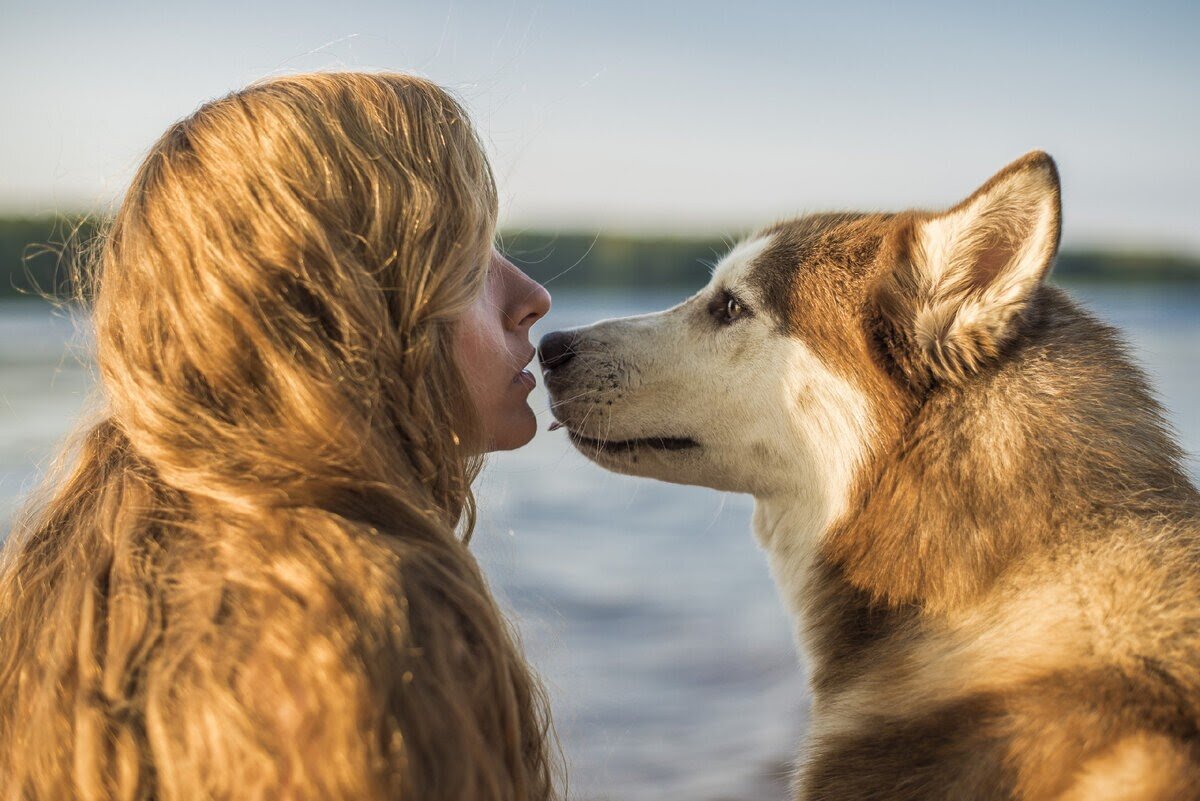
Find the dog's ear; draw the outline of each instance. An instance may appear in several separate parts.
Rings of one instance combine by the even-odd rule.
[[[960,381],[998,354],[1010,336],[1034,289],[1048,272],[1058,247],[1061,223],[1060,187],[1055,163],[1047,154],[1035,150],[1004,168],[967,199],[944,213],[901,215],[879,255],[888,261],[875,293],[876,303],[892,334],[893,345],[905,348],[898,362],[911,379],[920,383]]]

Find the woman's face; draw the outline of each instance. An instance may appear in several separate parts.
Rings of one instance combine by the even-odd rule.
[[[454,345],[457,359],[480,417],[485,451],[514,449],[528,443],[536,432],[536,418],[528,403],[528,396],[536,383],[533,373],[526,369],[534,357],[535,349],[529,339],[530,326],[548,312],[551,302],[548,292],[497,252],[493,251],[485,287],[471,308],[456,326]]]

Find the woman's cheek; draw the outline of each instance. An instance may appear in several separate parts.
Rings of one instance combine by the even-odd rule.
[[[513,407],[518,387],[511,382],[514,375],[503,332],[497,325],[486,330],[480,344],[480,356],[483,362],[480,366],[480,375],[485,379],[477,400],[486,440],[503,448],[511,435],[510,430],[513,424]]]

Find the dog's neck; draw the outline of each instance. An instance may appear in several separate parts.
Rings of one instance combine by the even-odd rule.
[[[842,510],[822,509],[800,494],[757,498],[753,521],[755,537],[768,556],[768,563],[778,591],[795,622],[794,637],[800,658],[818,695],[825,689],[834,687],[857,669],[862,651],[878,638],[886,637],[896,623],[911,616],[914,610],[910,607],[887,609],[872,603],[870,595],[851,585],[838,565],[830,561],[822,546],[834,515],[840,516]]]
[[[826,524],[813,511],[812,505],[798,502],[793,498],[777,496],[770,498],[757,498],[753,518],[753,528],[756,539],[767,555],[769,567],[779,595],[796,622],[795,641],[803,663],[811,663],[812,656],[805,634],[805,589],[819,538]]]
[[[822,540],[836,511],[801,493],[757,498],[753,518],[753,528],[756,539],[767,555],[769,567],[780,595],[788,610],[803,630],[805,610],[808,605],[806,593],[815,561],[818,557]]]

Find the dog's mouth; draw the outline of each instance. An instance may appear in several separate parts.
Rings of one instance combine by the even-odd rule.
[[[579,447],[602,453],[626,453],[642,450],[671,451],[681,451],[700,447],[698,442],[693,439],[685,437],[659,436],[621,440],[597,439],[585,436],[568,428],[567,432],[572,442]]]

